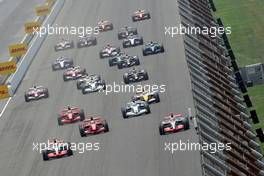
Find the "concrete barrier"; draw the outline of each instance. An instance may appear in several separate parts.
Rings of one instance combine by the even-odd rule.
[[[30,44],[29,48],[27,52],[21,59],[21,60],[18,65],[17,68],[16,72],[9,77],[7,81],[7,85],[9,86],[9,92],[11,96],[13,96],[24,77],[30,65],[41,46],[47,35],[48,34],[45,34],[41,36],[37,35],[35,35],[30,43]],[[64,4],[65,0],[57,0],[52,9],[50,14],[49,14],[41,26],[46,27],[53,24],[55,20],[58,15]]]

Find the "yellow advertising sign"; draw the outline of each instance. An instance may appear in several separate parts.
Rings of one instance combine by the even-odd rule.
[[[25,32],[29,34],[32,34],[35,30],[38,31],[39,31],[41,24],[38,22],[29,22],[24,24]]]
[[[9,62],[4,62],[0,63],[0,75],[6,74],[10,74],[15,72],[16,70],[16,62],[14,61],[7,61]]]
[[[27,51],[27,44],[23,43],[19,44],[14,44],[9,46],[9,51],[10,57],[18,57],[24,55]]]
[[[36,7],[35,12],[36,10],[36,15],[38,16],[42,16],[46,15],[50,13],[50,6],[48,5],[42,5],[44,6],[40,6]]]
[[[0,99],[2,99],[10,97],[8,89],[8,86],[6,85],[0,85]]]

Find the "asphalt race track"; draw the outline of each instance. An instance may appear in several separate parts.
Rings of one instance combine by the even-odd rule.
[[[5,61],[8,60],[9,55],[8,50],[8,46],[15,43],[19,43],[23,38],[25,34],[24,29],[24,24],[27,22],[34,21],[36,17],[35,12],[35,6],[43,4],[44,0],[0,0],[0,36],[1,34],[0,41],[0,53],[1,61]]]
[[[158,127],[162,116],[169,112],[187,113],[187,109],[193,107],[190,79],[186,61],[184,56],[183,39],[181,35],[173,38],[164,35],[164,26],[180,25],[177,0],[168,0],[164,1],[156,0],[96,0],[67,0],[55,23],[64,26],[94,26],[101,19],[113,21],[115,30],[99,34],[98,39],[98,46],[80,49],[76,48],[59,52],[54,52],[54,46],[63,36],[48,36],[37,55],[26,75],[15,96],[11,101],[1,120],[0,127],[0,176],[74,176],[173,176],[177,175],[186,176],[201,176],[200,151],[176,151],[172,154],[164,150],[164,142],[170,142],[187,141],[198,142],[198,138],[192,126],[190,130],[160,137]],[[140,57],[141,65],[137,67],[148,70],[150,80],[143,84],[166,84],[166,92],[160,95],[161,103],[151,105],[151,114],[127,119],[123,119],[119,108],[130,99],[132,93],[113,93],[107,96],[101,93],[82,95],[81,91],[77,91],[75,81],[63,83],[62,71],[52,72],[51,64],[58,56],[68,56],[74,58],[75,64],[85,67],[89,73],[100,73],[109,85],[113,82],[121,84],[123,74],[127,69],[110,68],[106,59],[99,60],[99,51],[106,43],[110,43],[121,46],[121,41],[117,41],[117,29],[126,25],[137,27],[139,34],[143,36],[145,42],[152,40],[162,42],[165,48],[165,53],[151,56],[143,57],[141,47],[125,49],[128,54],[134,54]],[[84,108],[87,115],[99,115],[107,119],[110,129],[109,133],[84,138],[80,137],[77,124],[58,126],[57,121],[57,112],[69,104]],[[61,138],[71,142],[100,143],[100,151],[86,151],[82,153],[74,152],[74,156],[43,162],[41,154],[33,150],[32,142],[45,142],[51,138]],[[49,87],[50,98],[24,103],[24,92],[34,84]],[[150,11],[152,19],[135,23],[131,19],[131,13],[140,8]],[[76,42],[77,36],[64,36]]]

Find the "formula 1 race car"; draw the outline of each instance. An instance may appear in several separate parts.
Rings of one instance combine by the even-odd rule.
[[[139,116],[143,114],[149,114],[150,112],[150,108],[147,102],[138,100],[139,101],[135,101],[129,102],[126,104],[126,107],[121,107],[121,110],[123,118],[127,118],[133,116]]]
[[[100,75],[90,74],[88,75],[86,75],[79,79],[78,79],[76,84],[77,88],[78,89],[82,89],[86,83],[95,81],[99,81],[101,80],[101,76]]]
[[[138,33],[136,28],[128,27],[123,27],[125,28],[121,28],[118,33],[118,39],[120,40],[126,38],[130,35],[137,35]]]
[[[48,145],[48,147],[42,151],[42,156],[44,161],[46,161],[52,159],[61,158],[66,156],[70,156],[73,155],[73,151],[71,149],[71,144],[69,142],[65,142],[61,140],[53,139],[55,140],[49,140]]]
[[[134,69],[128,72],[123,75],[123,79],[125,84],[128,84],[132,82],[138,82],[143,80],[147,80],[149,79],[148,74],[145,70],[138,70]]]
[[[122,58],[126,56],[127,55],[123,52],[119,52],[116,56],[112,57],[108,60],[110,68],[111,67],[117,65],[117,64]]]
[[[93,45],[97,45],[97,41],[96,37],[90,36],[80,36],[77,42],[77,48],[79,48],[88,47]]]
[[[117,63],[118,70],[119,69],[135,66],[136,65],[140,65],[140,62],[138,56],[134,56],[126,55],[120,59]]]
[[[38,100],[42,98],[48,98],[49,96],[49,94],[48,89],[41,86],[34,86],[30,88],[29,88],[27,92],[25,92],[24,97],[25,97],[25,101],[28,102],[32,100]]]
[[[87,70],[82,68],[78,66],[77,67],[73,67],[66,70],[63,74],[63,79],[64,81],[75,80],[80,78],[86,75],[87,75],[86,71]]]
[[[74,45],[73,41],[68,40],[66,39],[62,39],[62,41],[55,45],[54,49],[56,50],[54,51],[58,51],[72,48],[74,47]]]
[[[105,90],[106,88],[105,81],[103,80],[99,80],[95,81],[85,82],[82,87],[82,93],[85,94],[94,92],[98,92],[102,90]]]
[[[90,119],[86,119],[79,125],[79,129],[81,137],[84,137],[88,135],[94,135],[96,134],[109,132],[109,129],[108,124],[105,119],[104,119],[101,117],[91,117]]]
[[[100,58],[112,57],[117,55],[120,51],[120,47],[116,47],[109,44],[101,50],[99,54]]]
[[[61,125],[72,123],[79,121],[83,121],[85,119],[84,110],[76,107],[69,107],[68,105],[68,108],[61,111],[57,120],[58,120],[58,124]]]
[[[148,19],[150,19],[151,18],[150,13],[145,10],[138,9],[140,10],[136,11],[135,11],[132,17],[132,21],[134,22],[143,20]]]
[[[136,95],[135,94],[132,98],[132,100],[139,100],[148,102],[149,104],[151,103],[155,103],[153,102],[157,103],[160,102],[160,98],[158,92],[154,91],[144,91],[144,90],[141,92],[137,92]]]
[[[59,59],[58,57],[52,65],[52,69],[53,71],[65,69],[72,67],[73,67],[74,63],[73,65],[73,60],[69,58],[63,57],[59,57]]]
[[[150,54],[154,54],[163,53],[164,51],[164,47],[163,45],[156,42],[149,42],[151,43],[146,44],[142,50],[143,54],[143,56],[149,55]]]
[[[134,47],[139,45],[143,45],[143,37],[136,35],[131,35],[129,36],[125,39],[124,39],[122,43],[124,49],[125,48],[130,47]]]
[[[188,117],[185,117],[181,114],[170,113],[172,114],[165,116],[162,122],[161,122],[159,127],[160,135],[164,135],[168,133],[174,133],[183,130],[188,130],[190,128],[189,125],[189,121]]]
[[[109,31],[109,30],[113,30],[113,24],[110,22],[105,20],[101,20],[103,21],[98,22],[98,27],[100,32]]]

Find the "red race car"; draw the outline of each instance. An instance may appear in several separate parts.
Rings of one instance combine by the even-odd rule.
[[[98,22],[98,27],[100,32],[109,31],[109,30],[113,30],[113,24],[111,22],[104,20],[100,20],[102,21]]]
[[[90,119],[86,119],[79,125],[79,129],[81,137],[84,137],[88,135],[92,135],[101,133],[105,133],[109,131],[108,123],[103,118],[99,117],[94,117],[96,118],[91,117]]]
[[[77,121],[83,121],[85,119],[84,110],[76,107],[69,107],[68,105],[68,108],[61,111],[58,118],[58,124],[61,125],[71,123],[73,123]]]
[[[48,143],[48,147],[43,151],[42,152],[42,156],[44,161],[46,161],[52,159],[59,158],[67,156],[69,156],[73,155],[73,150],[72,152],[70,143],[65,142],[61,140],[53,139],[55,140],[49,140]]]
[[[159,127],[160,135],[164,135],[168,133],[174,133],[183,130],[188,130],[190,128],[189,125],[189,121],[188,117],[185,117],[181,114],[170,113],[170,115],[165,116],[162,122],[161,122]]]
[[[135,11],[133,14],[132,18],[133,22],[139,21],[147,19],[148,19],[152,18],[150,17],[150,13],[148,11],[139,9],[140,10]]]
[[[63,79],[64,81],[75,80],[80,78],[86,75],[87,75],[86,70],[87,69],[82,68],[79,66],[75,67],[69,68],[63,73]]]

